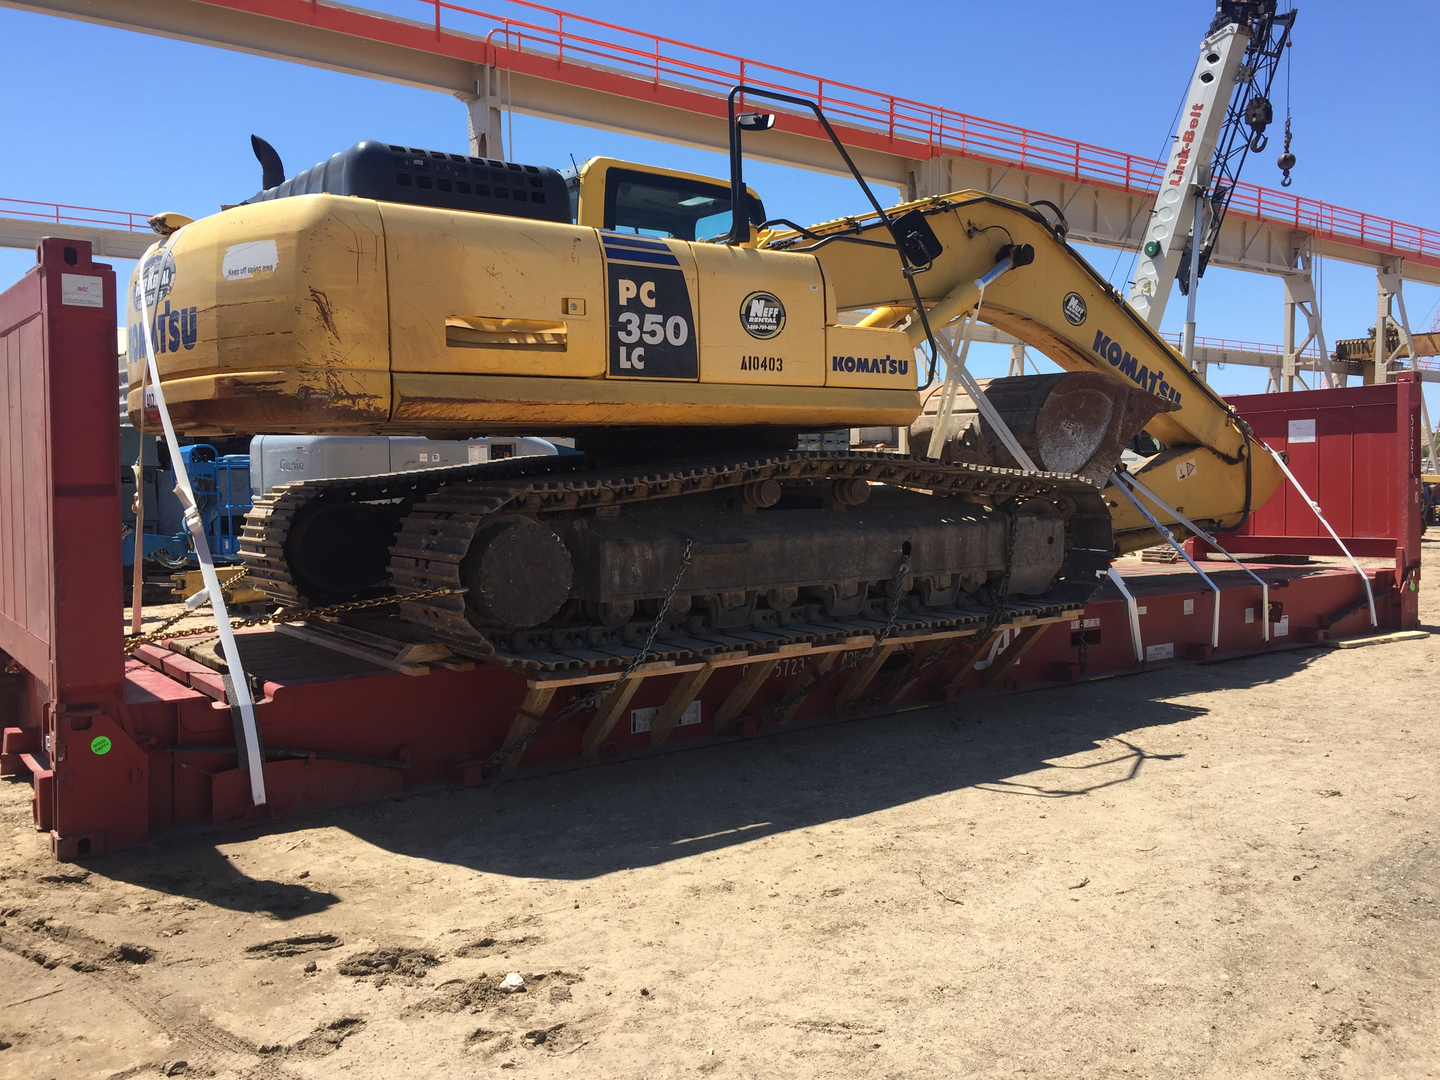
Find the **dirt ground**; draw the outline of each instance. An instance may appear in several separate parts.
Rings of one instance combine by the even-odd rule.
[[[28,1080],[165,1075],[274,1078],[510,1075],[612,1077],[1423,1077],[1440,1073],[1440,986],[1435,972],[1440,890],[1440,636],[1356,650],[1306,649],[917,712],[529,780],[288,819],[263,828],[173,839],[78,866],[53,863],[31,825],[27,782],[0,783],[0,1076]],[[1421,621],[1440,631],[1436,586],[1425,586]],[[1430,583],[1440,576],[1440,542],[1424,545]],[[524,978],[524,992],[501,992],[510,972]]]

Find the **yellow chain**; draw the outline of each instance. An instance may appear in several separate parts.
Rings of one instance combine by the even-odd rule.
[[[443,587],[424,591],[376,598],[316,608],[301,608],[278,611],[269,615],[252,618],[238,618],[230,620],[231,629],[238,629],[277,623],[297,622],[307,619],[446,596],[466,592],[464,588],[457,589]],[[214,634],[219,627],[215,624],[170,633],[167,628],[194,613],[186,612],[173,618],[156,630],[142,635],[128,635],[125,639],[124,651],[128,653],[142,645],[159,640]]]

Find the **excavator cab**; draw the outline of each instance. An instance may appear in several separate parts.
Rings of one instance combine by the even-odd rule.
[[[655,238],[722,243],[728,239],[733,225],[730,184],[710,177],[597,156],[572,169],[561,171],[568,188],[573,220],[579,225]],[[753,246],[758,236],[758,227],[766,220],[763,204],[754,191],[746,187],[749,239],[744,246]]]

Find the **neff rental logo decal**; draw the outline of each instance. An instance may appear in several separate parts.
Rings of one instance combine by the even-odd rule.
[[[136,312],[142,311],[142,286],[144,290],[144,304],[154,310],[159,301],[169,295],[173,286],[176,270],[174,259],[171,252],[167,249],[151,255],[145,262],[142,271],[135,276],[133,292],[133,307]]]
[[[878,375],[908,375],[910,363],[909,359],[894,359],[887,354],[884,358],[871,358],[847,356],[832,356],[832,371],[842,371],[850,373],[862,373]]]
[[[162,308],[152,310],[154,330],[152,341],[157,354],[193,349],[197,341],[198,307],[171,309],[170,299],[166,299]],[[146,355],[142,323],[136,322],[127,326],[128,356],[143,359]]]
[[[642,237],[601,232],[608,267],[609,329],[609,376],[615,377],[694,380],[699,378],[697,349],[689,288],[678,260],[665,242]]]
[[[1077,327],[1083,324],[1087,316],[1087,307],[1083,298],[1078,293],[1072,292],[1067,294],[1062,303],[1062,311],[1068,322]]]
[[[756,338],[764,340],[775,337],[784,329],[786,317],[784,306],[780,300],[771,293],[762,291],[750,293],[744,300],[740,308],[740,320],[747,333]]]
[[[1143,390],[1179,405],[1181,401],[1181,394],[1178,389],[1170,384],[1160,369],[1152,371],[1145,365],[1140,363],[1119,344],[1097,329],[1092,349]]]
[[[169,297],[176,277],[175,262],[170,252],[166,250],[151,256],[133,278],[132,301],[133,312],[141,314],[147,307],[152,316],[153,346],[157,354],[194,349],[197,339],[198,307],[172,308]],[[146,354],[144,332],[140,321],[127,325],[127,344],[129,357],[143,359]]]

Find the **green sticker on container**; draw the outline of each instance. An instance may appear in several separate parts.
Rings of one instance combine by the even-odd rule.
[[[89,746],[96,755],[103,755],[109,752],[112,747],[112,741],[109,737],[101,735],[94,738]]]

